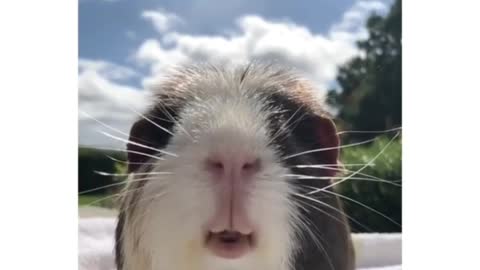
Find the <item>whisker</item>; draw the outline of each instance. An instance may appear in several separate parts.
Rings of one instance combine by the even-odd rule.
[[[152,143],[150,142],[145,140],[145,139],[133,136],[127,133],[113,127],[99,120],[87,113],[81,110],[79,110],[81,113],[98,123],[106,128],[123,135],[127,137],[125,138],[134,138],[140,141],[142,141],[146,143]]]
[[[117,197],[121,197],[133,192],[143,189],[145,187],[140,187],[138,188],[126,188],[123,190],[119,192],[102,198],[94,201],[88,204],[86,204],[86,206],[90,206],[94,205],[99,202],[107,200],[113,198]],[[131,182],[135,182],[132,180],[128,181],[127,182],[127,183]],[[127,208],[125,209],[127,209],[131,206],[127,206]],[[161,185],[165,185],[165,183],[164,183]],[[138,182],[140,182],[139,180]]]
[[[110,184],[95,188],[84,191],[78,193],[78,195],[80,195],[93,192],[94,191],[101,190],[107,188],[116,186],[123,185],[127,183],[134,182],[139,182],[149,180],[160,179],[162,178],[154,177],[148,177],[144,178],[140,178],[122,181]]]
[[[127,191],[124,191],[116,193],[115,194],[106,196],[92,202],[85,205],[86,206],[93,206],[98,203],[103,201],[117,197],[121,197],[122,196],[121,193],[127,193],[132,192],[135,190],[131,190]]]
[[[343,131],[337,132],[337,135],[345,134],[356,133],[368,133],[372,134],[379,133],[386,133],[394,131],[402,130],[402,127],[397,127],[395,128],[388,129],[384,130],[368,131],[354,131],[356,130],[348,131]]]
[[[379,177],[364,173],[359,172],[356,174],[363,176],[365,176],[372,179],[379,180],[377,181],[382,182],[399,183],[403,181],[401,179],[397,180],[393,180],[385,179]],[[344,169],[345,172],[352,173],[352,174],[356,172],[348,169]]]
[[[105,156],[113,161],[125,164],[128,164],[129,162],[124,160],[118,159],[114,157],[107,154],[105,154]],[[141,164],[143,164],[142,162]]]
[[[332,270],[336,270],[335,269],[331,260],[330,256],[324,246],[322,245],[321,240],[326,241],[321,237],[320,232],[317,231],[318,235],[310,228],[314,228],[311,223],[306,220],[304,222],[301,217],[297,220],[300,222],[301,226],[303,226],[312,239],[316,246],[320,248],[325,255],[329,265]],[[306,225],[310,223],[310,226]]]
[[[163,105],[162,103],[157,104],[161,107],[162,111],[166,114],[168,118],[170,118],[173,123],[177,124],[178,128],[182,130],[187,136],[189,136],[192,142],[195,142],[195,138],[178,122],[168,111]]]
[[[343,215],[349,219],[353,222],[360,226],[361,226],[369,231],[373,231],[355,219],[345,213],[334,207],[326,203],[316,199],[312,198],[308,196],[297,193],[293,193],[293,195],[304,198],[305,199],[310,200],[324,206],[333,210]]]
[[[329,163],[331,164],[302,164],[290,166],[290,167],[299,168],[325,168],[345,166],[346,167],[354,167],[363,166],[367,164],[365,163],[359,163],[343,164],[339,163],[337,164],[333,164]],[[373,164],[369,164],[369,166],[373,167],[375,166],[374,162]]]
[[[289,127],[302,119],[305,115],[305,113],[296,120],[294,122],[290,123],[294,117],[303,107],[303,105],[301,105],[287,120],[283,123],[282,124],[278,130],[277,130],[269,141],[269,143],[271,143],[277,138],[282,135],[283,132]]]
[[[346,224],[340,219],[318,207],[311,202],[307,202],[299,201],[300,204],[303,203],[310,207],[314,208],[316,210],[340,223],[342,225]],[[301,186],[307,187],[314,188],[307,185],[303,185]],[[302,209],[306,210],[306,208],[302,207]]]
[[[296,174],[284,174],[286,175],[281,175],[287,177],[288,177],[294,180],[306,180],[310,179],[317,180],[323,180],[340,179],[344,179],[345,177],[336,176],[332,177],[328,176],[315,176]],[[401,184],[400,184],[386,180],[381,180],[369,178],[361,177],[352,177],[351,180],[367,181],[383,183],[388,184],[390,184],[394,186],[401,187]]]
[[[347,200],[362,206],[371,211],[385,218],[400,227],[402,226],[397,222],[379,211],[362,203],[358,201],[343,195],[338,193],[326,190],[322,190],[321,192],[325,192],[330,194],[335,195],[339,197]]]
[[[170,119],[166,119],[158,116],[152,115],[150,115],[151,118],[160,120],[165,122],[176,123]]]
[[[155,126],[165,132],[173,136],[175,135],[169,130],[163,127],[154,121],[150,119],[143,114],[130,107],[129,108],[130,110],[135,113],[139,116],[141,117]]]
[[[95,147],[95,149],[102,150],[113,151],[131,153],[138,154],[140,155],[149,157],[157,160],[161,160],[163,161],[164,159],[160,157],[153,155],[152,155],[142,152],[132,150],[124,149],[113,148],[103,147]]]
[[[308,206],[312,207],[317,210],[328,216],[332,218],[338,222],[343,225],[344,223],[345,222],[332,215],[320,209],[314,205],[310,202],[309,204],[308,202]],[[373,232],[373,230],[368,227],[360,222],[350,217],[344,213],[342,213],[342,214],[353,222],[361,227],[365,230],[369,232]],[[308,188],[315,190],[318,189],[318,188],[308,185],[303,184],[300,186]],[[307,202],[303,202],[301,203],[306,203],[307,205]]]
[[[151,203],[158,198],[159,198],[167,194],[169,192],[164,191],[163,192],[159,192],[156,194],[139,200],[134,203],[129,205],[124,208],[123,209],[123,210],[128,212],[127,210],[132,207],[136,207],[139,203],[143,201],[150,200],[149,204],[150,203]],[[136,214],[132,217],[131,226],[131,227],[135,227],[137,222],[138,222],[144,217],[148,214],[149,214],[152,209],[152,207],[146,207],[146,210],[141,214]],[[123,231],[122,235],[120,235],[120,240],[124,239],[125,233],[127,231]],[[134,191],[135,191],[139,189],[135,189]]]
[[[154,172],[156,171],[148,172],[141,172],[123,173],[111,173],[100,171],[96,171],[95,169],[94,173],[105,176],[124,176],[137,175],[141,176],[142,175],[163,175],[174,174],[171,172]]]
[[[305,168],[320,168],[328,170],[331,170],[339,172],[345,172],[354,173],[357,171],[353,171],[348,169],[336,168],[328,166],[320,165],[295,165],[290,167]],[[366,177],[378,180],[382,182],[386,181],[389,182],[402,182],[402,180],[391,180],[385,179],[368,174],[359,172],[356,173],[359,175],[366,176]],[[365,164],[364,164],[362,165],[367,165]]]
[[[321,148],[305,151],[299,153],[293,154],[283,158],[282,161],[295,157],[300,156],[306,154],[314,153],[319,152],[332,150],[336,149],[340,149],[350,147],[366,144],[372,142],[376,140],[376,138],[372,138],[374,139],[371,139],[355,143],[348,144],[342,145],[335,147],[331,147]]]
[[[375,161],[378,157],[382,155],[384,152],[393,142],[400,134],[401,133],[397,133],[383,148],[375,157],[371,159],[368,163],[358,170],[354,172],[350,175],[339,181],[327,186],[321,189],[324,190],[337,185],[345,181],[346,181],[367,167],[370,163]]]
[[[174,157],[178,157],[176,154],[172,153],[162,150],[152,147],[141,144],[130,140],[121,138],[110,134],[102,131],[99,132],[106,136],[123,142],[132,144],[147,149],[155,151],[162,154],[169,155]]]
[[[113,127],[99,120],[87,113],[79,109],[80,112],[91,119],[95,121],[101,125],[111,130],[124,135],[128,137],[130,135]]]
[[[322,239],[326,244],[328,244],[321,236],[317,229],[314,231],[315,227],[308,219],[301,215],[294,215],[293,217],[294,221],[290,222],[294,228],[297,228],[296,232],[299,238],[305,241],[313,241],[318,248],[322,250],[325,254],[327,260],[330,260],[329,255],[324,248],[321,242]],[[290,200],[286,203],[292,204],[292,206],[302,209],[306,212],[310,212],[310,210],[303,205],[305,205],[310,207],[322,213],[343,225],[345,225],[345,222],[307,201],[302,201]],[[307,235],[305,233],[301,233],[303,228]],[[319,233],[317,235],[315,231]],[[311,238],[307,238],[308,235]]]
[[[155,165],[158,163],[152,162],[131,162],[123,160],[118,159],[107,154],[105,154],[106,157],[116,162],[124,164],[130,164],[147,165]]]

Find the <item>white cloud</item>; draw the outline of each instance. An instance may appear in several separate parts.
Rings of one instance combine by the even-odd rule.
[[[101,60],[97,60],[79,59],[78,68],[79,66],[79,72],[82,73],[86,71],[93,71],[97,73],[103,77],[110,80],[116,80],[118,81],[125,80],[139,76],[139,73],[130,68],[122,66],[116,64]]]
[[[207,36],[203,35],[194,35],[176,32],[165,33],[160,40],[151,39],[144,41],[137,51],[135,57],[141,63],[150,66],[151,76],[144,81],[147,85],[164,72],[167,67],[189,61],[245,62],[255,59],[262,59],[275,60],[279,62],[296,68],[316,83],[320,91],[325,91],[328,84],[335,79],[338,66],[360,53],[355,45],[355,41],[368,36],[363,24],[371,11],[381,11],[387,9],[384,3],[376,1],[360,1],[345,13],[341,21],[337,24],[333,25],[327,34],[321,34],[313,33],[306,27],[289,22],[270,21],[255,15],[244,15],[235,22],[237,27],[232,34]]]
[[[175,14],[174,13],[170,13],[160,9],[161,10],[147,10],[142,13],[142,18],[149,20],[153,25],[158,32],[163,33],[170,29],[175,25],[183,22],[182,19]]]
[[[378,15],[384,14],[388,11],[388,7],[384,2],[374,1],[359,1],[354,4],[354,6],[344,13],[342,19],[339,23],[332,26],[331,32],[336,33],[336,35],[347,35],[354,40],[364,39],[368,37],[368,33],[365,27],[365,23],[369,16],[373,13],[380,14]]]
[[[381,13],[388,9],[384,3],[377,1],[359,1],[346,11],[340,21],[332,26],[326,34],[312,33],[307,27],[284,21],[271,21],[255,15],[242,16],[236,20],[236,28],[231,34],[221,35],[193,35],[169,30],[178,17],[173,14],[160,11],[144,11],[142,17],[151,21],[159,32],[163,33],[160,40],[152,39],[145,40],[137,50],[134,56],[138,63],[149,67],[150,73],[144,80],[145,88],[163,74],[168,67],[192,60],[201,61],[236,62],[244,62],[255,59],[275,60],[296,68],[316,84],[320,94],[324,94],[327,87],[335,78],[338,67],[362,52],[357,49],[355,42],[360,39],[366,38],[368,34],[363,26],[371,11]],[[146,106],[147,91],[123,85],[118,81],[140,75],[131,69],[102,61],[94,61],[82,59],[79,64],[80,73],[79,77],[80,109],[104,122],[127,133],[135,117],[134,113],[127,108],[133,107],[139,110]],[[100,126],[92,120],[80,115],[80,143],[91,145],[123,147],[124,143],[116,142],[96,132]]]
[[[79,63],[80,70],[79,77],[79,144],[84,145],[103,147],[123,148],[125,144],[102,135],[97,131],[102,130],[112,133],[113,131],[107,129],[89,117],[83,114],[84,112],[98,120],[123,132],[128,133],[130,127],[137,115],[130,108],[138,111],[144,109],[146,105],[147,91],[123,85],[112,81],[112,77],[116,77],[116,70],[125,70],[126,68],[115,65],[111,63],[86,60],[82,59]]]

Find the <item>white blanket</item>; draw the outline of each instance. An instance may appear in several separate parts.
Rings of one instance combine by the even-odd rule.
[[[79,223],[79,270],[115,270],[114,259],[114,231],[116,219],[112,218],[80,218]],[[353,234],[354,244],[356,252],[357,266],[359,270],[401,270],[401,234]]]

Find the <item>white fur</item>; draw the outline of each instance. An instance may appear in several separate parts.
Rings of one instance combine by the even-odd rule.
[[[167,269],[184,270],[289,270],[291,257],[295,244],[294,232],[291,221],[297,216],[296,209],[287,199],[290,192],[290,187],[281,175],[289,172],[278,164],[276,151],[267,146],[269,142],[266,127],[266,114],[260,112],[261,106],[259,99],[245,98],[244,92],[259,86],[259,81],[248,81],[239,86],[233,72],[220,76],[212,74],[211,77],[197,78],[188,84],[189,93],[195,93],[186,110],[180,116],[181,122],[175,126],[174,135],[165,150],[174,153],[179,157],[165,156],[163,161],[157,161],[154,171],[164,171],[174,173],[148,181],[143,188],[141,201],[137,206],[133,215],[128,214],[125,226],[124,255],[125,265],[124,270],[163,270]],[[257,227],[258,247],[239,260],[227,260],[212,256],[203,246],[204,234],[202,227],[214,214],[215,205],[213,183],[203,165],[208,155],[213,152],[219,152],[228,155],[250,154],[260,158],[262,164],[261,171],[254,176],[252,192],[248,199],[247,214]],[[138,239],[138,247],[134,248],[134,242]]]

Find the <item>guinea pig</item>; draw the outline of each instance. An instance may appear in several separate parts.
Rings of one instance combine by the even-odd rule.
[[[348,223],[339,198],[332,192],[320,192],[334,187],[332,178],[339,170],[339,139],[333,122],[318,99],[313,85],[289,69],[271,64],[251,63],[237,66],[189,65],[176,69],[154,88],[151,105],[132,127],[127,145],[128,167],[128,184],[123,192],[115,236],[116,265],[119,270],[354,270],[354,253]],[[315,168],[299,165],[322,165]]]

